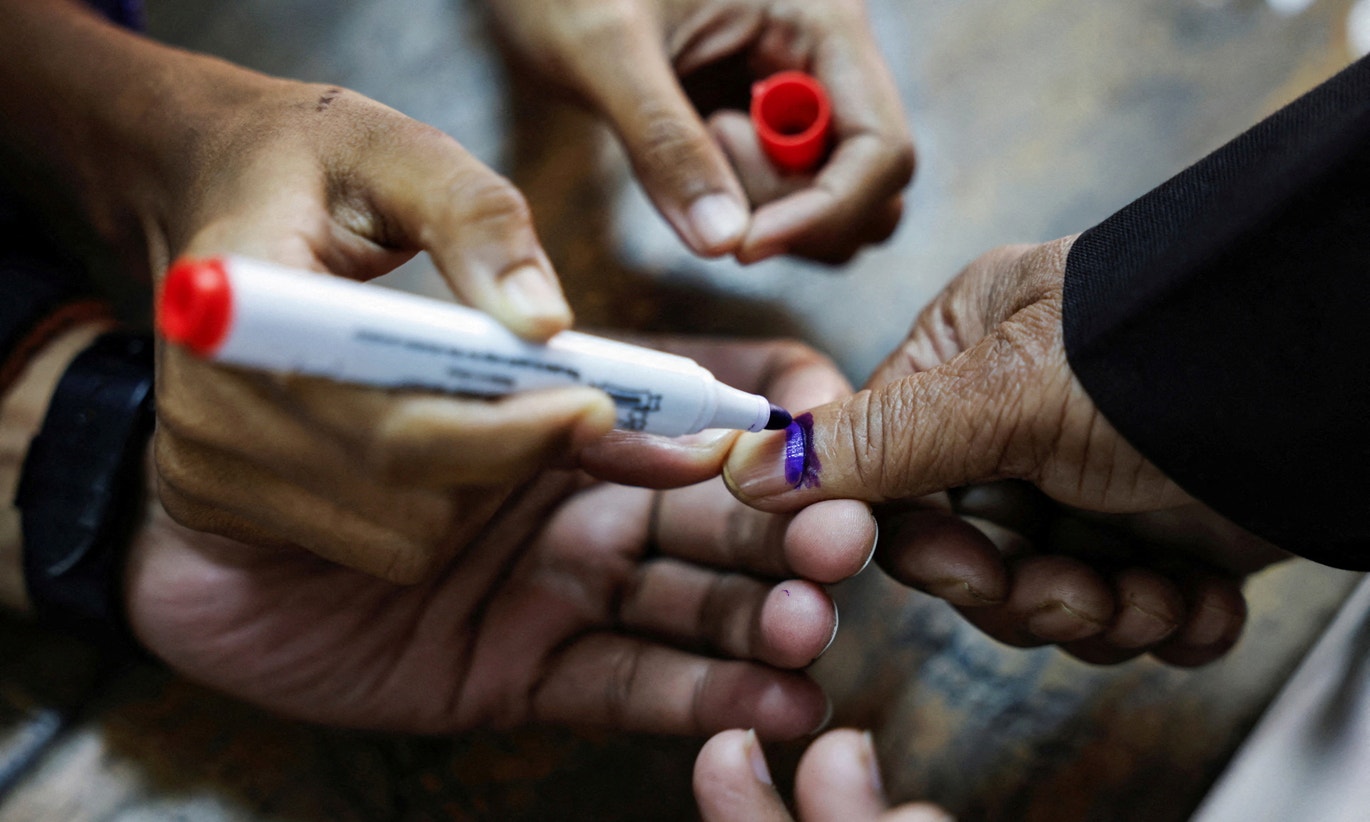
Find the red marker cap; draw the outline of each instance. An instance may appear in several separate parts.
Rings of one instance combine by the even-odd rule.
[[[753,84],[750,116],[762,147],[774,164],[784,172],[797,173],[812,170],[818,163],[827,148],[831,126],[831,106],[823,85],[809,74],[799,71],[785,71]]]
[[[220,257],[200,260],[179,260],[170,267],[164,281],[156,313],[156,323],[159,331],[169,341],[183,345],[201,356],[212,354],[228,333],[232,306],[231,287],[224,263]]]

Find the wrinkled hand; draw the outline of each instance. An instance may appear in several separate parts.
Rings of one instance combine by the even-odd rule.
[[[732,254],[745,263],[787,253],[832,263],[846,261],[864,245],[885,240],[894,230],[902,213],[901,191],[913,175],[914,156],[899,97],[870,32],[863,3],[853,0],[820,0],[800,4],[781,0],[488,0],[501,29],[516,55],[551,81],[566,87],[607,119],[625,146],[639,181],[664,217],[696,253],[709,256]],[[744,109],[752,82],[788,68],[809,71],[827,86],[833,107],[834,146],[829,160],[811,175],[779,174],[762,153]],[[706,124],[699,113],[718,107]]]
[[[1068,366],[1061,326],[1064,263],[1072,238],[1039,246],[998,249],[975,261],[921,314],[904,344],[889,356],[861,393],[813,411],[811,441],[793,432],[742,438],[727,462],[726,477],[739,498],[766,511],[792,511],[814,500],[847,497],[883,503],[881,563],[894,577],[959,605],[973,622],[1000,640],[1017,644],[1059,643],[1091,662],[1115,661],[1149,650],[1176,664],[1195,664],[1215,658],[1235,642],[1246,614],[1239,581],[1247,574],[1286,555],[1200,506],[1129,445],[1098,411]],[[1024,504],[1021,486],[974,487],[1001,478],[1024,481],[1041,490]],[[950,498],[930,495],[957,488]]]
[[[549,470],[512,490],[493,512],[469,513],[461,544],[445,547],[450,560],[421,584],[403,588],[289,548],[248,545],[182,528],[156,507],[133,549],[125,580],[130,616],[138,637],[152,652],[189,677],[287,715],[330,724],[432,733],[482,726],[502,727],[537,721],[670,733],[708,733],[742,724],[776,739],[810,733],[826,718],[827,702],[820,689],[799,672],[829,644],[837,627],[835,605],[819,585],[857,573],[874,549],[874,522],[865,504],[849,501],[824,502],[791,516],[767,515],[737,504],[716,474],[735,432],[691,442],[618,435],[586,453],[590,463],[638,454],[622,471],[651,470],[662,476],[715,475],[711,481],[668,492],[596,482],[577,470]],[[796,345],[698,343],[677,350],[782,402],[827,401],[848,389],[829,362]]]
[[[954,603],[968,621],[1004,643],[1028,647],[1057,642],[1069,654],[1096,664],[1115,664],[1146,653],[1173,665],[1201,665],[1222,656],[1237,642],[1247,615],[1240,584],[1249,573],[1288,556],[1199,503],[1134,514],[1101,513],[1058,504],[1024,481],[1006,481],[967,487],[919,503],[885,506],[880,517],[882,532],[880,563],[894,578]]]
[[[795,801],[798,816],[792,816],[773,784],[764,753],[754,733],[735,730],[721,732],[709,740],[698,755],[694,771],[694,793],[704,822],[861,822],[947,822],[951,818],[938,807],[925,803],[906,804],[889,809],[871,736],[846,728],[825,732],[806,749],[795,774]]]
[[[570,325],[570,312],[534,232],[525,202],[514,188],[437,130],[346,90],[273,79],[193,55],[177,56],[187,92],[168,105],[182,113],[178,163],[164,163],[149,204],[152,247],[166,252],[154,263],[159,271],[171,256],[236,253],[364,280],[385,272],[422,250],[429,253],[459,298],[494,315],[521,335],[540,339]],[[461,537],[450,532],[469,511],[497,504],[512,484],[552,459],[563,459],[611,428],[615,411],[606,395],[587,389],[548,391],[487,402],[374,390],[307,379],[275,378],[202,362],[175,346],[159,347],[157,458],[162,499],[173,518],[192,527],[263,544],[291,544],[395,582],[414,582],[442,563]]]

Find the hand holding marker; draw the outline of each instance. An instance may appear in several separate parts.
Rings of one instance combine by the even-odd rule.
[[[618,428],[676,436],[716,427],[754,431],[783,429],[791,423],[790,414],[764,398],[724,385],[691,359],[570,331],[559,333],[543,345],[524,341],[488,316],[474,309],[371,285],[238,257],[178,261],[169,269],[158,303],[157,326],[166,339],[208,359],[249,368],[314,376],[379,387],[435,390],[448,393],[493,396],[550,387],[582,385],[606,391],[618,406]]]

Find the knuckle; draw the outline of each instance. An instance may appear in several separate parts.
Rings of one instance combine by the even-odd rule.
[[[642,173],[682,194],[702,193],[709,183],[699,174],[700,168],[708,162],[708,152],[706,139],[697,125],[678,113],[656,105],[645,105],[639,115],[640,124],[636,161]]]
[[[700,599],[695,619],[696,625],[699,635],[710,638],[719,645],[727,645],[727,629],[730,617],[735,609],[729,607],[732,598],[730,594],[730,575],[718,574],[710,582],[704,596]]]
[[[629,717],[632,697],[637,684],[641,661],[641,651],[638,645],[630,645],[617,651],[608,664],[607,675],[604,680],[604,707],[606,724],[612,727],[623,727]]]
[[[425,547],[425,551],[436,556],[441,552],[445,541],[452,529],[452,523],[455,517],[455,505],[446,495],[426,493],[412,496],[403,509],[404,522],[413,543]]]
[[[890,175],[897,188],[902,189],[912,181],[917,165],[917,154],[912,139],[907,135],[902,135],[890,146],[887,161],[890,171]]]
[[[162,430],[158,430],[153,447],[155,464],[160,488],[172,490],[179,497],[188,497],[193,495],[194,481],[200,474],[193,466],[189,465],[182,448],[170,438]]]
[[[927,458],[918,451],[928,446],[916,433],[916,424],[907,423],[917,419],[916,398],[908,387],[912,383],[908,377],[872,393],[862,417],[865,428],[861,433],[868,455],[867,481],[887,499],[903,498],[915,493],[920,481],[913,468],[914,464],[926,464]]]
[[[584,0],[572,3],[565,13],[566,25],[557,28],[565,33],[562,39],[579,48],[612,48],[628,39],[639,35],[644,18],[640,4],[634,0]]]
[[[401,538],[388,547],[382,554],[386,558],[377,575],[386,581],[398,585],[414,585],[429,579],[436,571],[443,558],[427,545],[413,540]]]
[[[186,495],[172,482],[163,477],[158,482],[158,496],[163,508],[173,521],[184,527],[203,532],[211,519],[207,508]]]
[[[451,184],[450,201],[459,212],[462,220],[468,224],[502,229],[507,226],[531,226],[533,219],[531,209],[526,199],[507,179],[486,170],[473,179],[464,179]]]
[[[159,394],[156,411],[157,440],[162,441],[176,439],[192,439],[197,428],[196,422],[200,417],[179,400],[168,396],[165,401]]]
[[[897,477],[891,478],[889,463],[886,459],[885,417],[892,413],[890,405],[891,391],[874,392],[867,389],[859,392],[840,406],[838,418],[834,427],[846,441],[838,446],[845,447],[850,455],[853,478],[859,487],[877,495],[888,497],[891,490],[898,486]]]

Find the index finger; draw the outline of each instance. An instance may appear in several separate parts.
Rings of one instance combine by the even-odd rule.
[[[793,411],[819,405],[850,394],[851,386],[830,360],[812,348],[793,341],[750,341],[690,338],[658,338],[653,342],[660,348],[695,360],[728,385],[765,396],[771,401]],[[615,431],[588,446],[580,453],[580,467],[600,479],[622,484],[658,488],[678,487],[695,484],[717,475],[738,431],[705,431],[695,435],[672,439],[642,433]]]

